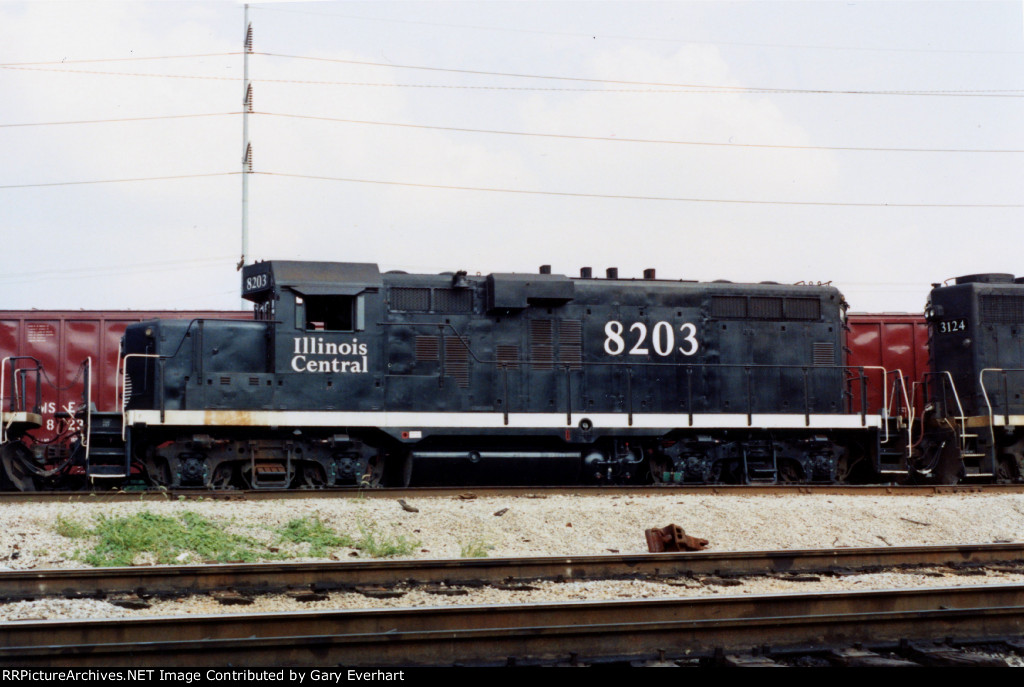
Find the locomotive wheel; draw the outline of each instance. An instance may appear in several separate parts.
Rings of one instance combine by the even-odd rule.
[[[664,476],[666,472],[670,472],[672,466],[670,461],[665,457],[652,456],[649,460],[649,467],[651,478],[654,483],[665,483]]]
[[[798,483],[806,481],[803,470],[799,464],[794,461],[788,460],[780,461],[778,468],[778,481],[784,483]]]
[[[170,468],[166,459],[161,456],[157,456],[143,460],[144,473],[147,477],[148,482],[159,488],[166,488],[171,486]]]
[[[0,464],[0,482],[6,489],[8,482],[20,491],[36,491],[36,482],[22,464],[22,460],[27,461],[31,459],[31,455],[27,448],[19,441],[7,444],[0,452],[1,459]]]
[[[953,485],[958,483],[964,474],[964,466],[955,439],[946,442],[942,448],[937,463],[933,472],[933,481],[938,484],[943,485]]]
[[[211,489],[225,489],[232,488],[232,483],[233,470],[230,463],[221,463],[215,470],[210,482]]]
[[[1016,459],[1010,455],[1002,455],[999,458],[996,470],[996,482],[1009,483],[1020,481],[1020,475]]]
[[[321,489],[327,485],[327,478],[322,467],[318,464],[314,463],[307,463],[302,466],[301,471],[301,488]]]
[[[385,458],[382,454],[378,453],[368,459],[366,470],[360,478],[359,484],[360,488],[378,488],[382,486],[382,481],[385,470]]]

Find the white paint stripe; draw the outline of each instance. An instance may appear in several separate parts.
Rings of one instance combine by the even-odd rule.
[[[574,413],[568,423],[566,413],[509,413],[507,426],[503,413],[432,413],[373,411],[236,411],[218,410],[196,411],[166,411],[164,420],[160,421],[160,411],[132,410],[127,413],[128,426],[139,424],[174,426],[265,426],[288,427],[376,427],[400,429],[437,429],[460,428],[489,429],[545,429],[577,427],[582,419],[588,419],[596,431],[607,429],[658,429],[687,428],[702,429],[725,428],[786,429],[855,429],[863,427],[861,415],[818,414],[807,417],[802,414],[754,414],[749,423],[747,414],[695,414],[691,426],[688,414],[632,414],[632,425],[628,414],[592,414]],[[879,415],[867,415],[866,427],[880,427],[883,421]]]
[[[1024,416],[1020,415],[1010,415],[1008,424],[1006,421],[1006,416],[1002,414],[996,414],[992,417],[994,426],[1017,426],[1024,425]]]

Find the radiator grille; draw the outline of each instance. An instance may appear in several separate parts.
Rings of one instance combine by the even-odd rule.
[[[449,312],[453,313],[472,312],[472,292],[467,289],[434,289],[434,310],[438,312]]]
[[[396,287],[390,288],[390,309],[404,311],[423,311],[425,312],[430,310],[430,288]]]
[[[712,296],[711,301],[711,316],[717,318],[739,318],[746,317],[746,298],[742,296]]]
[[[816,320],[820,319],[821,313],[821,303],[819,298],[788,298],[786,301],[786,315],[788,319],[795,320]]]
[[[782,319],[783,315],[783,299],[776,297],[752,297],[749,302],[750,317],[757,319]]]
[[[988,324],[1015,324],[1024,323],[1024,297],[1009,295],[981,295],[980,300],[980,314],[982,322]]]

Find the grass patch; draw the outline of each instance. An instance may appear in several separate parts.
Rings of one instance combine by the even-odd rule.
[[[475,539],[461,545],[460,552],[460,556],[464,558],[483,558],[489,556],[489,552],[495,548],[495,546],[483,539]]]
[[[409,556],[421,545],[421,541],[409,539],[404,535],[391,535],[379,532],[373,525],[360,525],[360,538],[352,543],[352,547],[363,551],[376,558],[384,558],[398,556]]]
[[[78,521],[58,515],[54,529],[57,534],[66,538],[77,539],[85,538],[91,535],[92,531]]]
[[[73,519],[58,516],[53,530],[67,538],[96,540],[90,547],[74,551],[74,558],[94,567],[129,566],[141,558],[159,564],[175,565],[188,561],[217,562],[249,562],[295,558],[296,554],[272,551],[268,545],[250,537],[226,532],[225,524],[187,510],[176,516],[159,515],[146,511],[121,517],[97,516],[93,528]],[[337,532],[314,515],[289,521],[284,527],[270,530],[277,535],[277,543],[309,544],[308,556],[325,557],[332,548],[344,547],[356,549],[374,558],[410,556],[422,543],[406,536],[381,532],[375,525],[360,525],[358,538]]]
[[[182,562],[182,554],[205,561],[222,562],[235,561],[252,562],[263,559],[281,558],[252,538],[225,532],[223,523],[218,523],[193,512],[185,512],[175,517],[159,515],[146,511],[130,516],[113,518],[98,516],[95,528],[88,533],[99,538],[92,551],[79,555],[83,562],[98,567],[131,565],[138,555],[149,554],[158,564],[174,564]]]
[[[325,556],[330,548],[343,547],[353,547],[355,543],[350,537],[340,535],[320,520],[319,516],[300,518],[289,521],[285,527],[274,531],[278,534],[280,542],[303,543],[309,544],[309,555],[316,557]]]

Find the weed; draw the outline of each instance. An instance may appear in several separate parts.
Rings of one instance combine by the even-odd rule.
[[[373,525],[360,525],[360,539],[352,543],[353,547],[361,550],[376,558],[382,558],[398,556],[407,556],[411,554],[422,544],[418,541],[409,539],[403,535],[396,536],[379,533]]]
[[[351,547],[355,544],[350,537],[339,535],[331,528],[323,523],[318,516],[290,520],[284,528],[275,531],[279,536],[279,541],[284,541],[296,543],[309,543],[309,556],[320,557],[326,555],[328,549],[338,547]]]
[[[96,567],[131,565],[137,555],[149,553],[158,564],[180,563],[183,555],[194,555],[202,560],[219,562],[234,561],[252,562],[256,560],[281,557],[269,552],[258,542],[250,538],[225,532],[223,524],[212,521],[196,513],[187,511],[176,517],[163,516],[144,511],[127,517],[109,518],[101,514],[92,533],[99,538],[93,550],[81,556],[81,560]]]
[[[74,539],[89,537],[93,532],[77,521],[58,515],[54,529],[57,534],[64,537]]]
[[[461,558],[481,558],[488,557],[490,551],[494,549],[494,545],[481,538],[477,538],[461,545],[460,552]]]

